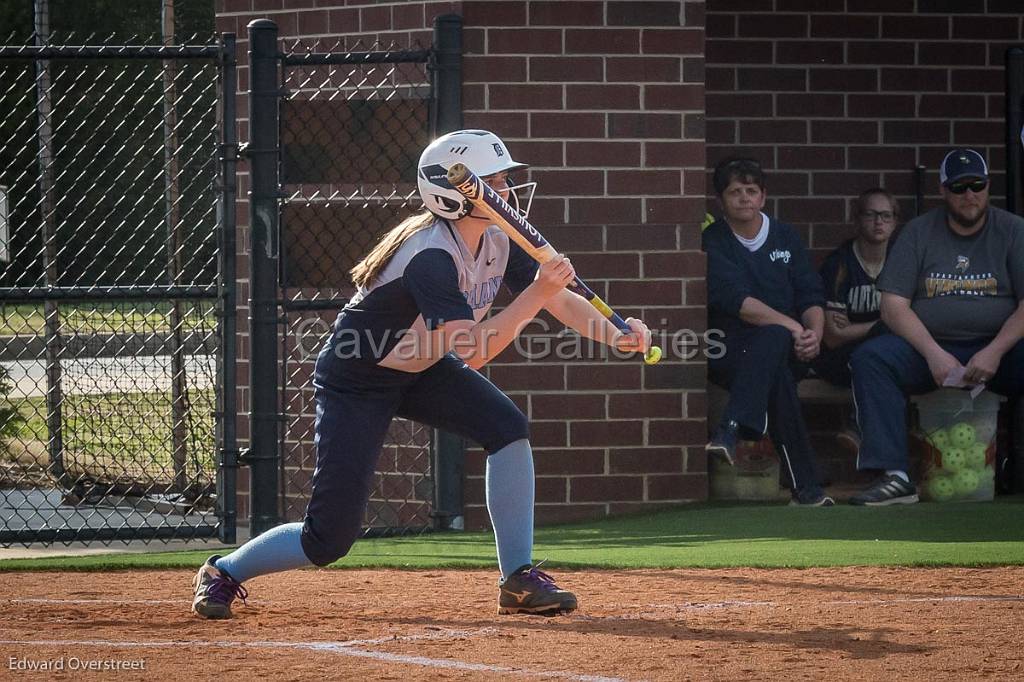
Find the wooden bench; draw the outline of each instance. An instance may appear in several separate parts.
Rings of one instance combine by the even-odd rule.
[[[853,405],[852,392],[850,388],[837,386],[831,384],[822,379],[812,378],[801,381],[798,385],[798,394],[801,401],[815,404],[834,405]]]
[[[835,386],[821,379],[812,378],[801,381],[798,385],[798,395],[802,402],[810,404],[834,406],[852,406],[853,402],[852,393],[849,388]],[[708,382],[708,420],[709,428],[713,429],[719,422],[728,400],[728,391],[710,382]]]

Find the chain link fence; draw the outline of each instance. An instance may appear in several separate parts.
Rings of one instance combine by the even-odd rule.
[[[224,51],[220,45],[80,47],[44,44],[0,47],[0,194],[4,194],[0,240],[0,364],[4,376],[0,458],[0,541],[4,543],[201,537],[217,533],[216,483],[218,439],[219,374],[224,366],[219,275],[221,215],[221,77]]]
[[[282,259],[282,288],[286,321],[283,348],[282,402],[285,419],[282,444],[283,513],[288,520],[301,519],[308,499],[315,458],[313,435],[315,408],[311,383],[314,359],[338,312],[353,291],[348,271],[388,229],[419,208],[416,186],[416,161],[430,138],[431,81],[428,71],[429,49],[414,44],[298,41],[285,44],[281,109]],[[368,533],[416,532],[431,527],[435,481],[432,463],[433,430],[410,421],[394,420],[379,461],[376,481],[364,523]]]

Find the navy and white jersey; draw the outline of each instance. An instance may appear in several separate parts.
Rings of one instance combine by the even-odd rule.
[[[876,278],[867,273],[854,247],[854,239],[843,243],[826,258],[820,270],[825,287],[826,301],[826,308],[831,311],[844,313],[852,323],[874,322],[880,319],[880,294],[876,287]]]
[[[461,320],[479,321],[487,314],[503,282],[513,295],[521,293],[534,279],[538,264],[494,225],[483,233],[479,250],[475,257],[453,225],[438,218],[432,224],[409,237],[368,287],[361,287],[339,315],[335,324],[333,341],[336,355],[367,360],[385,367],[410,372],[420,372],[436,362],[438,354],[427,352],[429,333],[445,323]]]

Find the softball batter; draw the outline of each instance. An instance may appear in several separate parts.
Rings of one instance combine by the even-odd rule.
[[[345,556],[359,535],[377,461],[389,424],[396,415],[468,437],[486,449],[486,503],[494,531],[501,575],[498,612],[552,615],[576,610],[578,600],[533,564],[534,471],[527,418],[511,400],[477,371],[504,349],[542,308],[584,335],[626,351],[645,352],[651,335],[641,320],[628,319],[632,334],[622,334],[584,299],[564,288],[576,276],[569,259],[561,255],[540,267],[489,220],[473,214],[471,204],[445,181],[445,172],[455,161],[464,163],[513,205],[518,205],[517,189],[530,191],[524,214],[529,208],[535,183],[510,187],[508,173],[528,167],[513,160],[503,142],[491,132],[467,129],[439,137],[423,151],[418,164],[418,190],[426,210],[394,227],[351,272],[358,292],[340,314],[315,366],[317,461],[304,522],[280,525],[255,538],[227,556],[210,556],[194,580],[193,612],[204,618],[229,618],[233,599],[247,597],[243,582],[260,575],[312,565],[325,566]],[[516,296],[504,310],[485,318],[502,283]]]

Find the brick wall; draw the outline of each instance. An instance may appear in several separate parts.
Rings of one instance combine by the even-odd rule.
[[[278,22],[283,36],[393,35],[397,32],[427,44],[434,16],[453,11],[464,15],[464,125],[492,129],[504,138],[516,158],[532,163],[530,178],[541,183],[531,217],[555,245],[566,251],[589,284],[623,315],[642,315],[650,324],[671,333],[685,329],[702,332],[705,325],[703,259],[699,252],[699,224],[704,205],[704,2],[528,1],[362,3],[324,0],[218,0],[218,29],[237,31],[244,61],[246,23],[265,16]],[[537,472],[538,521],[543,522],[600,516],[706,497],[704,364],[699,353],[687,361],[670,354],[658,367],[645,368],[639,360],[593,358],[565,361],[548,357],[527,360],[510,348],[487,372],[530,415]],[[466,458],[467,527],[482,527],[488,522],[483,502],[483,454],[475,450]],[[533,328],[519,347],[533,352],[562,342],[550,317]],[[239,210],[241,248],[247,245],[247,208]],[[238,79],[243,91],[249,87],[244,62]],[[242,308],[238,327],[245,330],[248,311]],[[676,336],[677,344],[693,342],[688,336]],[[243,360],[239,382],[248,379]],[[244,143],[248,131],[243,121],[240,131]],[[244,94],[239,105],[242,116],[246,110]]]
[[[1021,3],[1009,0],[707,0],[707,148],[709,166],[731,153],[748,153],[760,158],[772,172],[769,181],[770,208],[782,219],[800,226],[819,257],[851,234],[847,224],[849,201],[864,188],[881,183],[900,197],[905,215],[914,215],[914,166],[926,166],[924,182],[929,208],[938,201],[937,165],[952,145],[974,146],[986,153],[994,174],[992,194],[998,202],[1004,192],[1003,63],[1005,47],[1021,42]]]
[[[938,163],[951,145],[975,146],[986,154],[993,172],[992,196],[995,204],[1002,204],[1005,185],[1003,58],[1006,47],[1021,41],[1021,2],[1009,0],[707,0],[707,154],[709,167],[729,154],[742,153],[759,157],[768,169],[769,212],[799,227],[818,260],[852,233],[848,220],[850,202],[860,191],[874,185],[886,186],[898,196],[905,216],[914,216],[914,166],[924,165],[925,210],[938,204]],[[810,408],[808,413],[820,456],[837,453],[830,434],[840,424],[835,409]],[[848,476],[852,466],[848,457],[830,462],[833,476]]]

